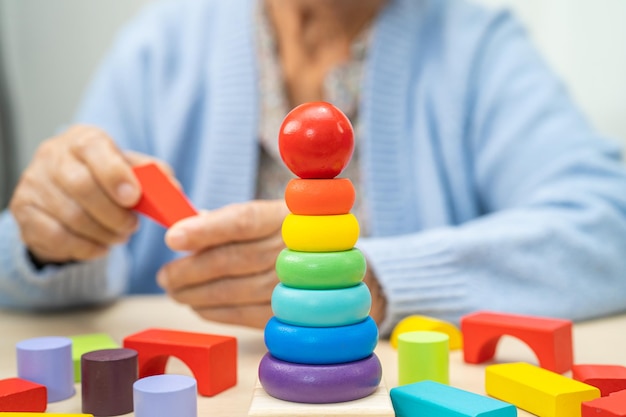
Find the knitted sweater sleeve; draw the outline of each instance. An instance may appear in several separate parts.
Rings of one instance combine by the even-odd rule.
[[[387,314],[380,333],[388,334],[396,322],[409,314],[424,314],[456,322],[465,314],[481,309],[567,318],[577,320],[612,314],[626,309],[626,172],[622,164],[618,147],[599,137],[579,113],[563,88],[538,57],[519,25],[505,16],[494,20],[483,36],[469,79],[468,98],[464,119],[465,158],[471,161],[474,189],[484,215],[457,225],[428,229],[418,233],[361,239],[357,245],[365,254],[387,297]],[[441,147],[460,146],[456,143],[443,143]]]
[[[108,302],[126,291],[129,271],[127,246],[121,245],[114,247],[105,258],[92,261],[71,263],[61,266],[47,266],[41,269],[35,268],[28,255],[27,249],[21,240],[18,226],[10,212],[6,211],[0,214],[0,306],[5,307],[31,309],[51,309]],[[145,146],[142,142],[147,98],[144,83],[149,74],[146,69],[149,54],[151,33],[157,30],[158,19],[167,11],[155,7],[149,8],[123,30],[97,72],[87,92],[76,121],[97,126],[114,138],[120,147],[145,150]]]

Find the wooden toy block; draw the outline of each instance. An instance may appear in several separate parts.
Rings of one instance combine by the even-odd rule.
[[[133,411],[133,385],[138,377],[137,351],[130,349],[104,349],[85,353],[81,358],[82,378],[82,411],[100,416],[115,416],[129,413]]]
[[[72,343],[70,339],[65,337],[40,337],[19,341],[16,346],[18,377],[46,386],[48,402],[56,402],[71,398],[75,393],[72,357]]]
[[[275,398],[266,393],[261,384],[257,381],[248,413],[249,417],[297,417],[301,416],[316,417],[322,416],[327,417],[394,417],[395,415],[388,391],[383,381],[380,384],[373,394],[363,398],[351,401],[337,403],[319,404],[310,404],[285,401]]]
[[[0,413],[0,417],[37,417],[41,416],[45,417],[47,416],[68,417],[93,417],[93,414],[67,414],[47,413]]]
[[[460,329],[453,324],[449,322],[426,316],[418,315],[411,315],[400,321],[394,328],[390,337],[390,343],[396,349],[398,345],[398,336],[404,332],[415,331],[432,331],[446,333],[449,337],[449,350],[455,350],[463,348],[463,338]]]
[[[47,407],[47,390],[45,386],[40,384],[23,379],[18,378],[0,379],[0,412],[44,412]]]
[[[582,364],[572,366],[572,377],[577,380],[596,387],[600,390],[602,396],[607,396],[614,392],[626,390],[626,367],[617,365]]]
[[[582,403],[582,417],[626,417],[626,390],[616,392],[612,392],[609,396],[603,397]]]
[[[435,417],[517,417],[517,410],[513,405],[494,399],[431,381],[422,381],[390,389],[391,399],[397,417],[419,417],[424,416]]]
[[[155,163],[148,164],[134,167],[133,170],[142,188],[142,193],[139,201],[132,209],[145,215],[165,227],[168,228],[178,221],[184,218],[196,215],[198,213],[180,189],[174,185]]]
[[[109,335],[101,333],[95,333],[93,334],[88,334],[69,336],[70,340],[72,340],[72,358],[74,366],[74,382],[81,382],[81,358],[83,354],[97,350],[117,348],[119,346]]]
[[[426,380],[434,381],[444,384],[449,384],[449,337],[446,333],[427,331],[414,331],[401,334],[398,341],[398,381],[399,385],[404,385]]]
[[[236,384],[237,378],[237,341],[235,337],[160,329],[149,329],[126,337],[123,342],[124,347],[136,350],[138,354],[139,378],[155,375],[164,374],[168,357],[173,356],[184,362],[190,369],[197,381],[199,393],[204,396],[213,396]]]
[[[573,363],[572,328],[572,322],[567,320],[489,312],[478,312],[461,318],[461,329],[464,340],[464,362],[476,364],[486,362],[494,357],[498,342],[502,335],[507,335],[515,337],[526,343],[536,354],[540,366],[553,372],[562,373],[569,371]]]
[[[504,401],[511,403],[524,410],[542,417],[581,417],[581,403],[600,397],[600,391],[594,387],[537,366],[520,362],[486,366],[485,387],[487,394]]]
[[[144,378],[137,381],[133,384],[134,413],[134,417],[197,417],[197,384],[195,379],[184,375],[157,375]]]

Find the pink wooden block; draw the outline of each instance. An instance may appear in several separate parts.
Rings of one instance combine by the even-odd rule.
[[[626,390],[626,367],[618,365],[584,364],[574,365],[572,369],[572,377],[577,380],[596,387],[600,390],[603,397],[618,391]]]
[[[616,392],[612,393],[608,396],[595,399],[587,402],[583,402],[581,408],[581,417],[626,417],[626,390]]]
[[[534,351],[541,367],[557,373],[564,373],[571,369],[573,362],[572,329],[572,322],[568,320],[489,312],[478,312],[463,317],[461,321],[461,329],[464,340],[464,358],[466,362],[475,364],[482,363],[493,358],[498,342],[503,335],[513,336],[523,341]]]
[[[44,412],[47,407],[47,390],[46,386],[20,378],[0,379],[0,412]]]

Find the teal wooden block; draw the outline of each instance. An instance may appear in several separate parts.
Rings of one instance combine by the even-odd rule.
[[[435,417],[517,417],[517,408],[505,402],[432,381],[422,381],[390,389],[390,394],[396,417],[419,417],[424,416]]]
[[[83,354],[98,350],[119,348],[119,346],[108,334],[100,333],[95,333],[93,334],[85,334],[72,336],[68,337],[72,340],[72,358],[74,366],[74,378],[75,382],[81,382],[81,358]]]

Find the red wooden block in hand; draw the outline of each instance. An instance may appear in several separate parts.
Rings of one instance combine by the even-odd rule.
[[[534,351],[541,367],[554,372],[561,374],[570,370],[573,363],[572,322],[568,320],[529,316],[486,312],[478,312],[461,318],[461,329],[464,340],[464,356],[465,362],[475,364],[484,362],[493,358],[499,339],[504,335],[513,336],[523,341]]]
[[[0,412],[44,412],[47,407],[47,390],[45,386],[40,384],[19,378],[0,379]]]
[[[155,163],[148,164],[134,167],[133,170],[142,188],[142,192],[140,200],[132,209],[147,216],[167,228],[171,226],[178,221],[184,218],[196,215],[197,212],[180,189],[174,185]]]
[[[581,406],[581,417],[626,417],[626,390],[615,392],[606,397],[601,397],[591,401],[583,402]]]
[[[123,342],[124,348],[135,349],[138,353],[139,378],[163,374],[169,357],[173,356],[179,359],[188,366],[197,381],[199,393],[204,396],[212,396],[236,384],[237,378],[237,342],[235,337],[159,329],[149,329],[126,337]]]
[[[572,377],[577,380],[596,387],[600,390],[603,397],[618,391],[626,390],[626,367],[618,365],[581,364],[572,366]]]

